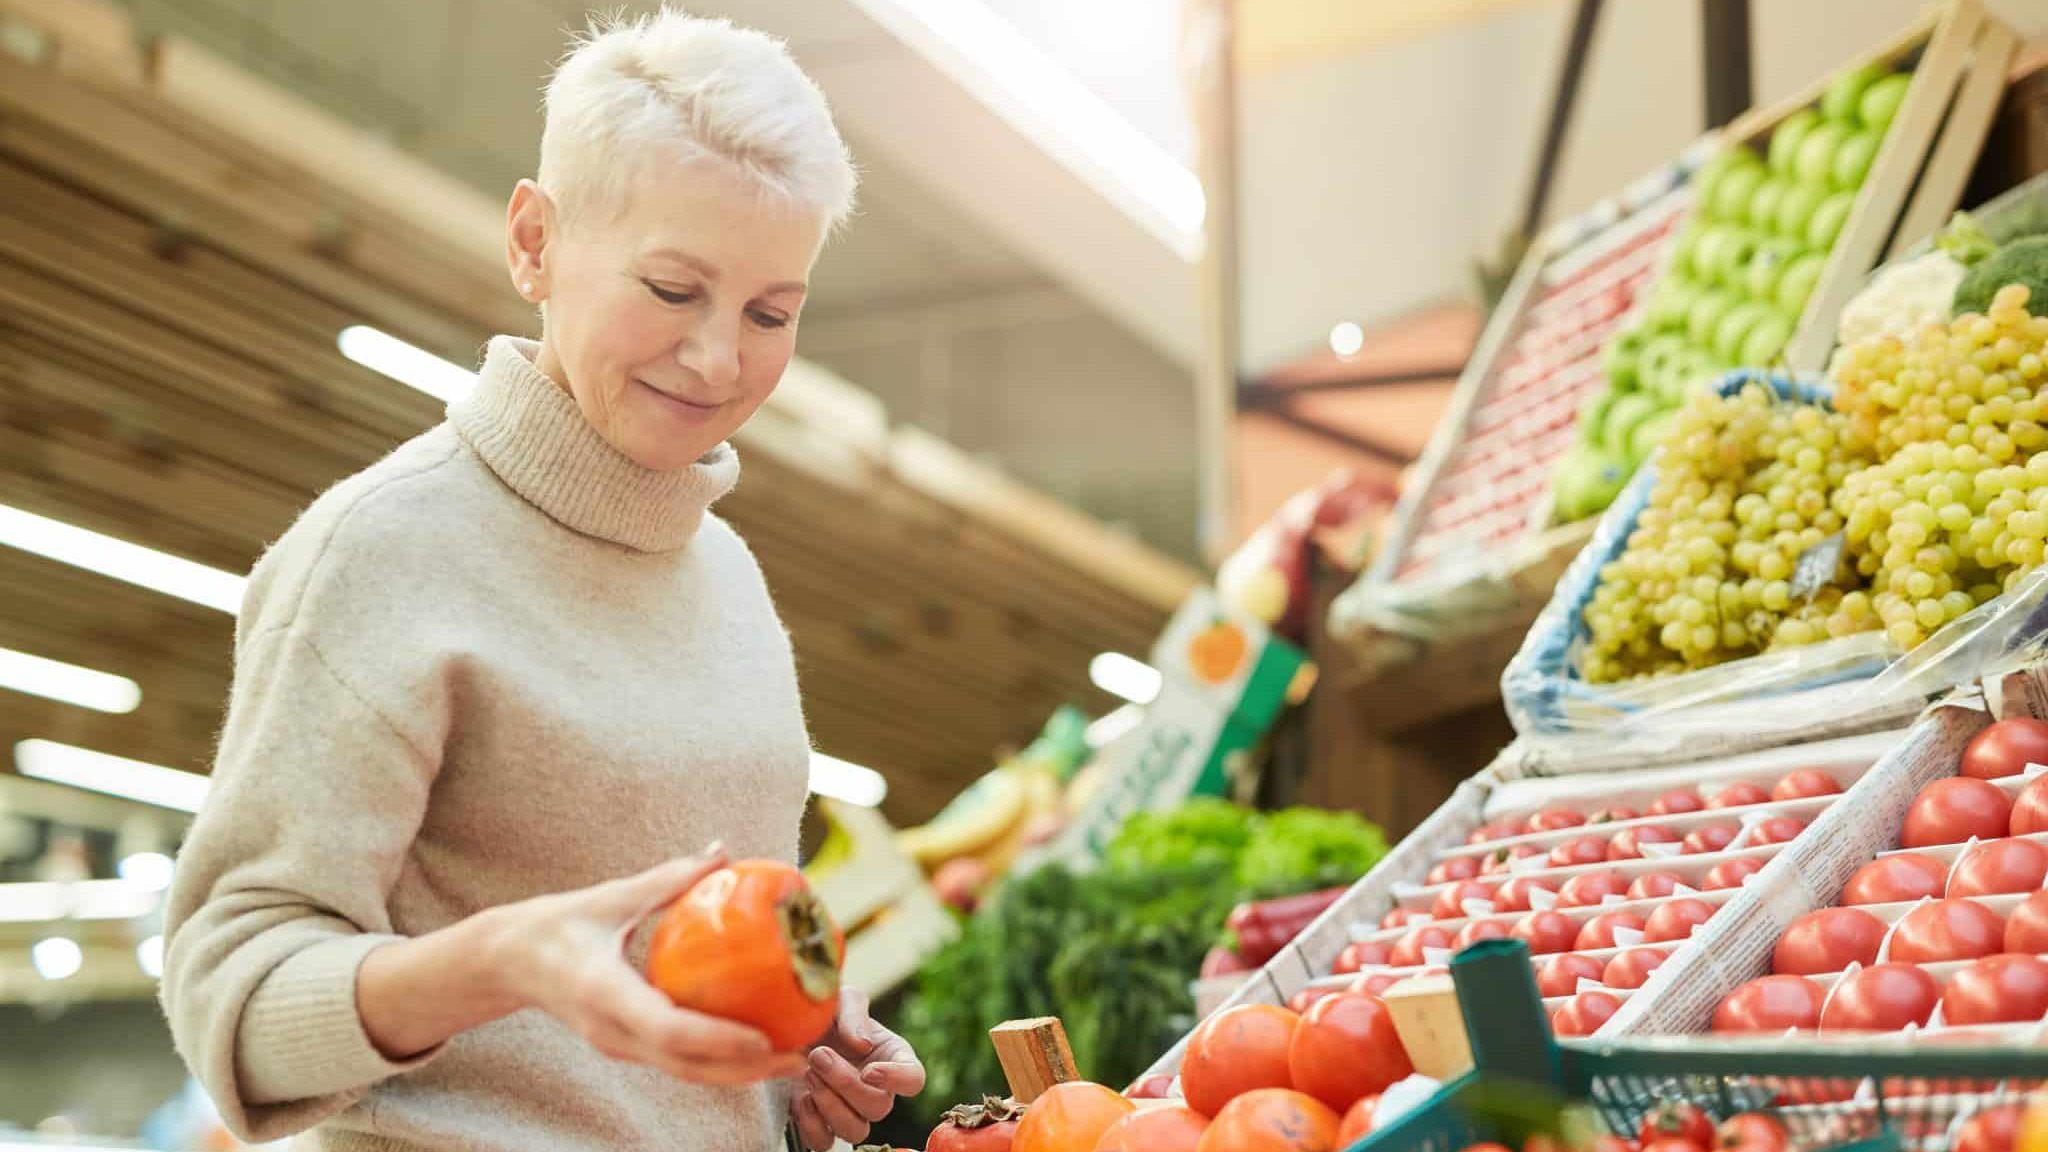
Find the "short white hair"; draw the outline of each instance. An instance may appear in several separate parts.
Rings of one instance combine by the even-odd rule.
[[[730,164],[778,199],[822,214],[830,231],[852,211],[857,176],[821,90],[795,63],[781,40],[723,19],[694,17],[665,5],[657,12],[635,18],[597,17],[560,64],[547,87],[538,180],[568,218],[620,194],[622,185],[653,155],[688,161],[708,157]]]

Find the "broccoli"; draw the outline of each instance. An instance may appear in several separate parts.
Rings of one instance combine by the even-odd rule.
[[[1955,293],[1950,314],[1987,313],[1997,291],[2006,284],[2016,283],[2025,284],[2029,290],[2028,312],[2037,316],[2048,315],[2048,234],[2015,240],[1971,266]]]

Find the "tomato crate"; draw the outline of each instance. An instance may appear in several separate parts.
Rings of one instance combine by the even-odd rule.
[[[1964,1132],[2012,1122],[2031,1094],[2048,1081],[2048,1048],[1911,1044],[1910,1039],[1715,1041],[1702,1039],[1554,1040],[1550,1034],[1523,944],[1517,941],[1487,941],[1460,952],[1449,966],[1472,1055],[1471,1070],[1447,1082],[1425,1101],[1387,1119],[1349,1152],[1456,1152],[1474,1143],[1495,1142],[1514,1148],[1534,1136],[1590,1138],[1605,1134],[1634,1138],[1660,1107],[1676,1119],[1694,1109],[1714,1127],[1740,1114],[1758,1114],[1773,1122],[1790,1152],[1818,1149],[1941,1152],[1971,1143]]]

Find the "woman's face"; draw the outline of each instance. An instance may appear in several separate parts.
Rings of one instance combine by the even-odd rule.
[[[546,302],[546,325],[537,367],[569,390],[586,419],[614,448],[648,469],[686,468],[734,433],[773,392],[791,357],[808,277],[825,229],[816,212],[774,203],[722,162],[702,161],[653,166],[624,191],[624,204],[593,206],[566,228],[544,192],[524,181],[513,198],[507,223],[513,282],[529,300]]]

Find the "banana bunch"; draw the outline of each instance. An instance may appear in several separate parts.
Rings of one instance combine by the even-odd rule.
[[[1001,874],[1043,826],[1043,817],[1057,817],[1061,810],[1061,783],[1053,768],[1033,760],[1021,759],[996,767],[960,793],[929,823],[898,833],[898,846],[930,873],[951,860],[970,856],[980,860],[994,876]]]

